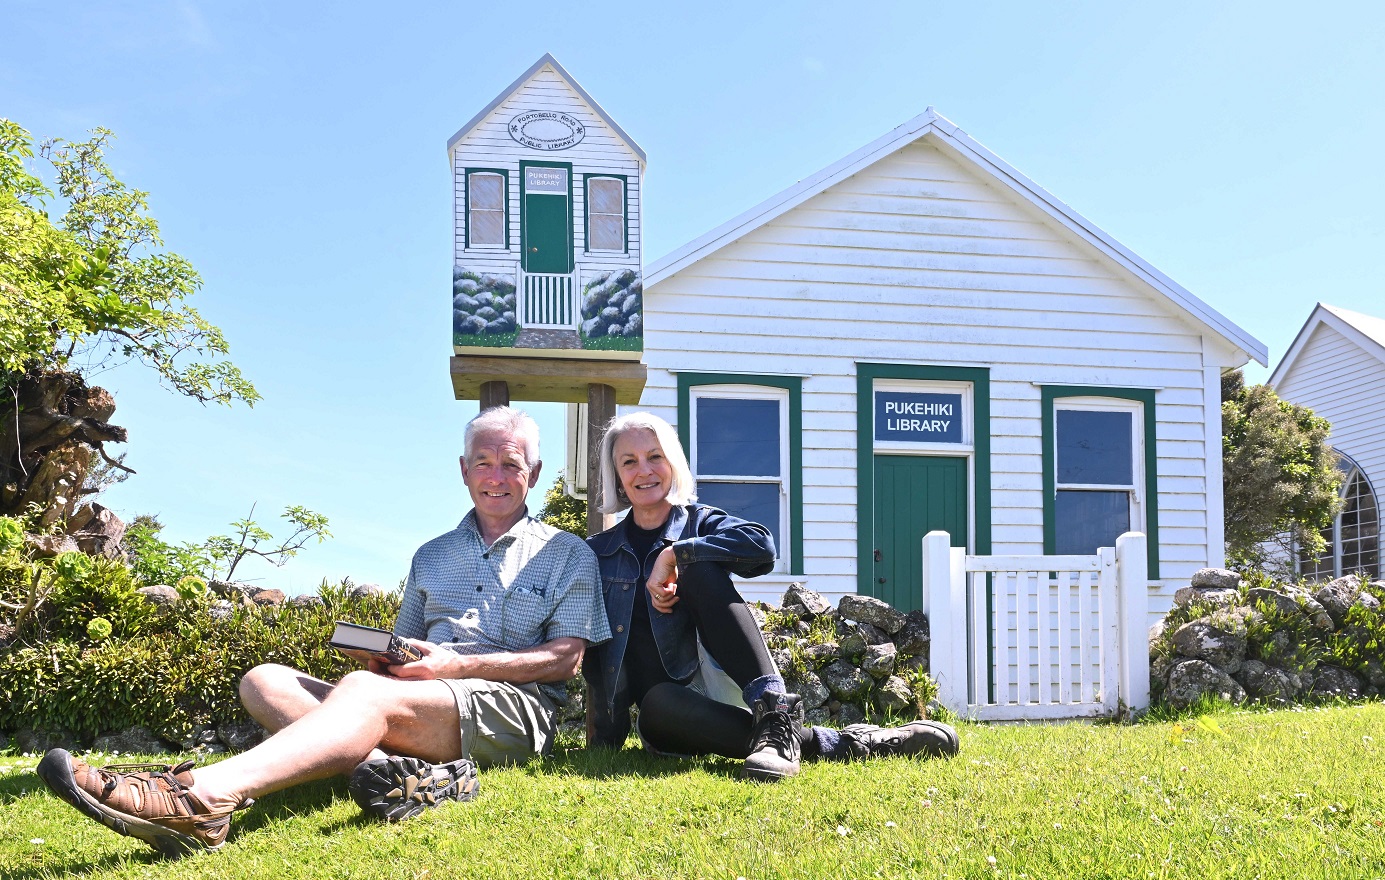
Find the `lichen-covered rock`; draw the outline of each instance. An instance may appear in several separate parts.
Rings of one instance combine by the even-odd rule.
[[[1191,579],[1191,585],[1198,588],[1223,589],[1235,590],[1241,586],[1242,580],[1240,575],[1233,571],[1216,568],[1203,568],[1194,573]]]
[[[871,677],[845,660],[839,660],[821,669],[819,675],[833,696],[845,704],[866,692],[871,684]]]
[[[1363,685],[1360,678],[1348,671],[1334,666],[1321,665],[1316,668],[1311,694],[1319,698],[1339,698],[1347,700],[1360,700],[1363,695]]]
[[[1366,660],[1363,671],[1361,669],[1361,677],[1371,686],[1377,689],[1385,689],[1385,667],[1379,659],[1371,658]]]
[[[263,607],[276,607],[280,606],[285,602],[286,598],[285,594],[281,591],[276,589],[260,589],[251,596],[251,600],[255,605]]]
[[[1264,606],[1268,608],[1272,608],[1285,615],[1296,613],[1300,610],[1298,602],[1287,594],[1279,591],[1267,588],[1251,588],[1247,594],[1247,602],[1251,607]]]
[[[877,627],[892,635],[898,632],[905,624],[905,615],[888,604],[876,598],[857,595],[849,595],[842,598],[838,605],[838,612],[843,618],[860,623],[866,623]]]
[[[797,602],[786,602],[781,605],[780,610],[782,612],[800,619],[806,619],[811,618],[811,615],[806,607]]]
[[[912,691],[906,681],[898,676],[889,676],[881,685],[875,695],[875,708],[883,713],[901,714],[912,708],[915,709]]]
[[[243,598],[247,599],[261,588],[250,584],[239,582],[230,582],[217,579],[213,579],[208,582],[208,588],[213,594],[236,602]]]
[[[816,645],[811,645],[803,649],[802,653],[805,658],[816,667],[821,666],[836,660],[841,656],[840,647],[835,643],[830,642]]]
[[[72,751],[78,747],[76,735],[63,728],[47,728],[26,726],[15,731],[15,742],[17,750],[23,754],[34,754],[41,755],[54,748],[62,748]]]
[[[1175,709],[1184,709],[1196,703],[1205,696],[1211,696],[1237,703],[1244,702],[1246,695],[1244,688],[1227,674],[1204,660],[1190,659],[1172,668],[1164,697]]]
[[[1178,589],[1175,593],[1174,604],[1179,607],[1185,607],[1195,602],[1223,607],[1234,604],[1239,598],[1239,589],[1224,589],[1189,586]]]
[[[818,708],[826,704],[831,696],[830,692],[819,676],[811,672],[792,675],[786,682],[790,691],[796,693],[801,697],[805,711]]]
[[[894,643],[900,655],[926,655],[930,649],[931,633],[928,621],[922,611],[916,609],[907,613],[905,617],[905,623],[894,636]]]
[[[234,613],[234,605],[230,600],[224,599],[220,599],[214,601],[208,608],[207,614],[214,619],[222,620],[230,618]]]
[[[93,742],[93,749],[109,753],[153,755],[165,753],[168,749],[164,742],[146,727],[137,725],[118,732],[97,737]]]
[[[824,706],[818,708],[805,710],[804,719],[804,724],[808,726],[826,726],[830,724],[831,720],[831,712]]]
[[[873,677],[879,679],[893,675],[895,670],[897,653],[895,646],[891,643],[867,646],[861,660],[861,669]]]
[[[783,605],[794,603],[801,605],[813,616],[821,615],[831,609],[831,604],[818,593],[805,587],[803,584],[795,582],[790,584],[783,597]]]
[[[153,585],[139,588],[135,591],[144,596],[145,600],[155,605],[168,606],[177,604],[180,600],[179,594],[174,587],[167,585]]]
[[[379,584],[371,583],[356,584],[352,587],[349,594],[351,598],[358,599],[381,595],[386,591]]]
[[[854,625],[844,623],[838,629],[838,643],[841,656],[846,657],[857,657],[863,653],[868,643],[864,634]]]
[[[833,721],[834,725],[840,728],[855,724],[861,723],[865,721],[865,713],[861,707],[853,703],[844,703],[833,717]]]
[[[223,723],[216,730],[217,737],[229,750],[237,752],[247,750],[262,742],[266,735],[266,731],[253,721]]]
[[[1158,657],[1152,660],[1150,669],[1151,683],[1157,682],[1161,687],[1167,684],[1169,675],[1174,667],[1183,662],[1187,662],[1188,658],[1175,654]]]
[[[301,594],[289,598],[287,604],[292,607],[306,608],[315,607],[322,607],[325,603],[319,595]]]
[[[769,651],[771,658],[776,668],[782,673],[792,667],[793,663],[793,655],[787,648],[771,648]]]
[[[1243,633],[1230,632],[1214,625],[1206,619],[1197,619],[1181,625],[1173,634],[1173,644],[1178,654],[1191,659],[1204,660],[1229,673],[1237,671],[1246,655],[1247,641]]]
[[[1247,694],[1250,698],[1275,704],[1284,704],[1290,702],[1299,695],[1301,688],[1301,679],[1289,671],[1276,667],[1267,665],[1257,660],[1247,660],[1236,677],[1244,686]]]
[[[1348,609],[1354,604],[1362,593],[1360,577],[1349,575],[1337,578],[1323,585],[1314,593],[1314,597],[1327,611],[1336,625],[1340,626],[1344,623]]]

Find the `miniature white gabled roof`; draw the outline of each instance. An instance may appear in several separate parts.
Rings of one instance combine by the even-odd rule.
[[[1021,198],[1082,239],[1157,292],[1196,322],[1216,333],[1261,364],[1268,366],[1267,346],[1129,250],[962,131],[930,106],[926,111],[851,154],[781,192],[712,231],[652,263],[646,271],[646,289],[711,254],[852,175],[923,138],[1005,186]]]
[[[550,66],[638,157],[642,165],[646,163],[646,154],[639,146],[580,85],[550,53],[545,53],[535,64],[522,74],[460,129],[447,141],[448,152],[498,106],[545,66]]]
[[[1385,320],[1319,302],[1296,336],[1291,346],[1272,373],[1267,383],[1274,388],[1285,378],[1303,350],[1313,331],[1320,325],[1325,324],[1338,332],[1363,350],[1385,362]]]

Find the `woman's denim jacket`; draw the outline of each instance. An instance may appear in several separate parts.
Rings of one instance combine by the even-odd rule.
[[[582,669],[590,690],[589,709],[592,714],[596,743],[619,747],[628,733],[628,703],[617,707],[618,689],[636,594],[648,598],[648,592],[636,589],[649,576],[659,551],[671,544],[679,567],[707,561],[720,564],[730,572],[743,577],[755,577],[773,570],[775,555],[773,537],[765,526],[737,518],[717,508],[695,504],[674,506],[662,536],[645,560],[639,561],[625,534],[628,517],[610,529],[588,539],[588,544],[597,555],[612,639],[585,652]],[[679,681],[690,680],[698,668],[696,633],[691,615],[677,604],[669,614],[656,611],[650,603],[649,618],[655,641],[669,677]]]

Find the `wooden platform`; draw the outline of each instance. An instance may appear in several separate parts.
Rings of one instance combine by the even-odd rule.
[[[475,354],[468,354],[450,357],[450,372],[455,398],[459,400],[479,400],[481,383],[502,380],[508,383],[510,400],[517,401],[570,402],[587,403],[589,384],[604,384],[615,388],[617,404],[638,405],[647,377],[645,365],[639,361],[591,360]]]

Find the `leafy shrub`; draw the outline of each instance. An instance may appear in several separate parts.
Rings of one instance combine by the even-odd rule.
[[[64,579],[58,583],[37,616],[34,626],[26,638],[26,642],[53,641],[83,644],[89,642],[88,625],[95,617],[109,620],[114,638],[127,639],[149,631],[159,619],[161,611],[137,592],[139,585],[129,568],[117,561],[84,557],[90,567],[89,576],[79,580]]]
[[[203,607],[183,603],[156,613],[156,619],[133,638],[106,641],[86,647],[72,642],[54,642],[13,650],[0,659],[0,730],[29,726],[66,729],[83,739],[138,724],[173,742],[185,740],[197,726],[207,727],[248,718],[237,699],[240,676],[257,664],[269,662],[289,665],[320,678],[334,681],[357,665],[327,645],[335,620],[342,619],[375,626],[390,627],[398,611],[398,594],[353,598],[347,588],[323,586],[321,606],[285,606],[277,609],[239,608],[221,618],[209,615]]]
[[[176,546],[167,543],[158,536],[163,527],[154,516],[142,515],[135,518],[125,532],[122,543],[129,555],[129,564],[136,578],[142,585],[175,584],[186,576],[206,577],[210,574],[211,560],[201,546],[189,543]]]

